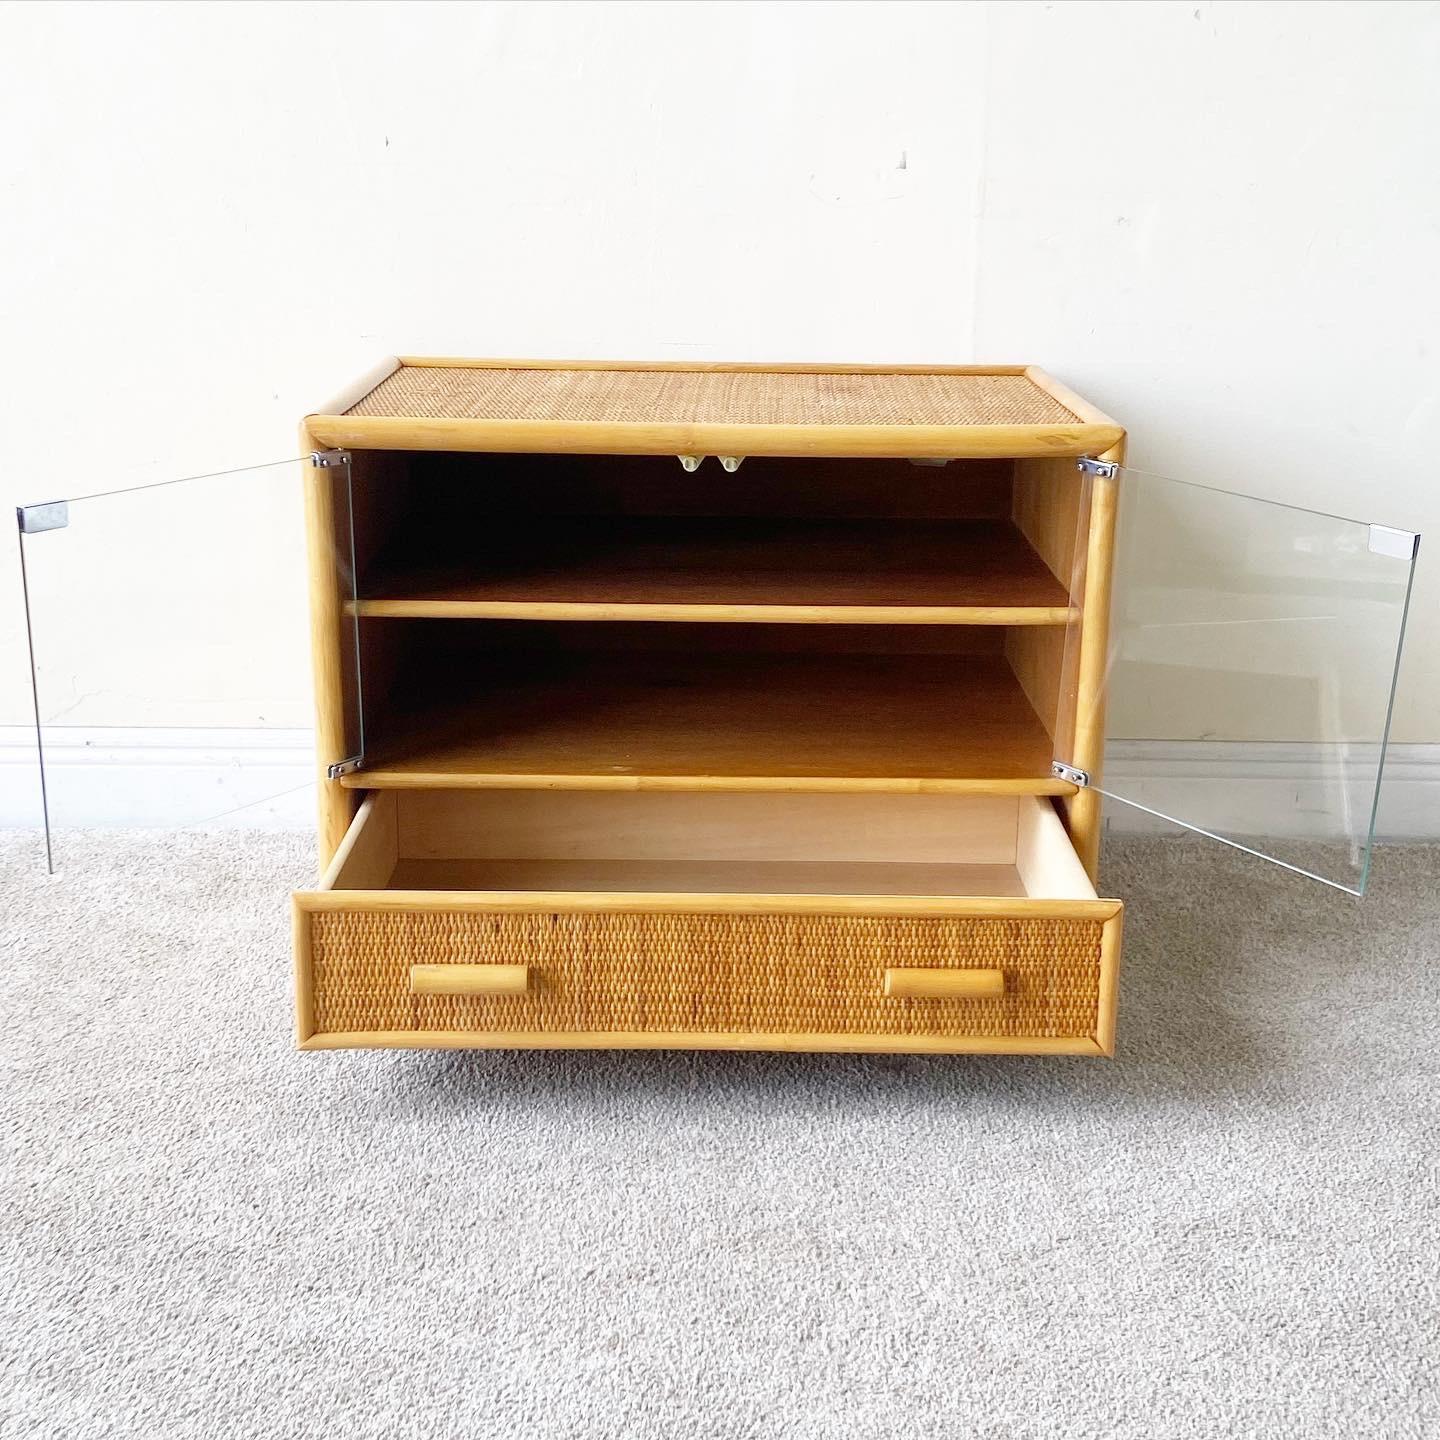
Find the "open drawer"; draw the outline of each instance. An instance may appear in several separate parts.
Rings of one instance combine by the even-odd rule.
[[[1112,1051],[1122,905],[1097,896],[1049,799],[1029,795],[998,796],[393,790],[368,795],[318,889],[293,897],[300,1047],[603,1047],[1108,1054]]]

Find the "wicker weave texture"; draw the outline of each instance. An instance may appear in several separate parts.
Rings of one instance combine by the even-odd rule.
[[[402,366],[346,412],[356,416],[660,424],[917,426],[1020,425],[1073,425],[1079,418],[1023,375],[564,370]]]
[[[633,1031],[1015,1037],[1081,1037],[1093,1034],[1098,1020],[1101,921],[1028,918],[699,914],[423,912],[323,912],[310,916],[315,1027],[318,1033],[460,1031],[535,1032]],[[514,997],[415,996],[408,991],[410,965],[447,963],[530,965],[531,993]],[[994,999],[887,999],[881,989],[888,966],[1002,968],[1006,977],[1005,995]]]

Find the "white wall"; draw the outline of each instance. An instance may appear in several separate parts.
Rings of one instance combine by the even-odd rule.
[[[1423,531],[1440,555],[1440,502],[1430,440],[1440,399],[1440,88],[1440,8],[1433,4],[888,4],[12,5],[0,8],[0,484],[6,501],[35,501],[291,454],[296,417],[386,352],[1040,363],[1125,421],[1135,465]],[[50,701],[72,724],[303,726],[308,702],[294,494],[271,475],[227,518],[209,493],[82,515],[34,580],[109,617],[98,642],[78,605],[40,637],[57,659]],[[1440,741],[1440,560],[1423,558],[1395,734],[1400,741]],[[153,577],[199,536],[188,584],[248,596],[220,619],[155,596]],[[217,645],[197,675],[177,674],[177,656],[221,631],[273,633],[268,659],[237,678]],[[0,604],[0,726],[28,718],[16,608]],[[151,577],[151,624],[120,624],[140,576]],[[0,544],[0,596],[17,596],[12,541]]]

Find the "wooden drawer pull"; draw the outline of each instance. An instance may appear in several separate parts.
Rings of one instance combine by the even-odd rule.
[[[888,998],[990,998],[1003,996],[1005,988],[1004,971],[997,969],[890,968],[885,971],[883,991]]]
[[[529,968],[521,965],[484,964],[448,965],[415,965],[410,967],[410,989],[413,994],[458,996],[524,995],[529,990]]]

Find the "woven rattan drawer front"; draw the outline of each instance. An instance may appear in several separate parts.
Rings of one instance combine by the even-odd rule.
[[[313,1049],[355,1045],[620,1045],[737,1048],[1106,1051],[1119,918],[1093,916],[666,912],[662,911],[402,908],[299,911],[302,1043]],[[524,994],[412,994],[412,966],[528,966],[530,986]],[[886,974],[895,967],[999,970],[1005,979],[998,995],[914,998],[886,995]]]

